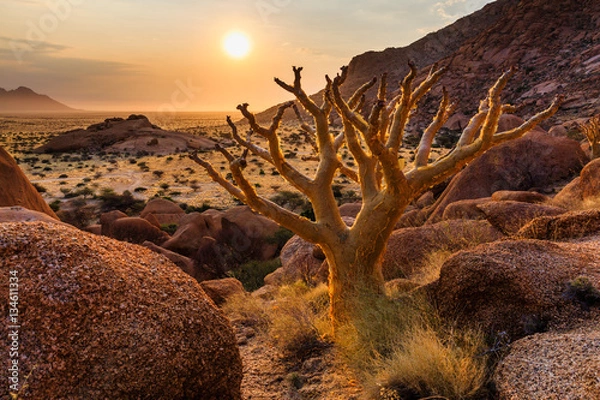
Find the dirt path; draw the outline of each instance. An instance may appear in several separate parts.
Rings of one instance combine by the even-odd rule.
[[[330,347],[322,350],[321,354],[304,360],[289,361],[283,360],[278,352],[267,340],[264,336],[256,334],[252,329],[237,326],[236,329],[240,351],[244,365],[244,378],[242,384],[242,395],[244,400],[352,400],[360,399],[361,389],[346,368],[334,358],[334,350]]]

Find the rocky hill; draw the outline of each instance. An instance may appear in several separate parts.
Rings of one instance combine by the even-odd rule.
[[[8,91],[0,87],[0,112],[61,112],[78,111],[61,103],[45,95],[41,95],[26,87],[21,87]]]
[[[35,149],[36,153],[76,152],[80,150],[93,151],[122,152],[136,153],[141,151],[153,154],[170,154],[187,151],[198,150],[208,150],[214,148],[215,142],[210,139],[197,136],[187,133],[164,130],[150,122],[146,116],[140,115],[131,115],[127,119],[119,118],[111,118],[97,124],[92,125],[85,129],[80,129],[67,132],[55,137],[45,144]]]
[[[551,123],[565,123],[581,118],[587,118],[600,111],[600,3],[596,0],[498,0],[442,29],[430,34],[406,47],[367,52],[353,58],[349,64],[349,75],[344,88],[347,95],[365,82],[387,71],[391,82],[400,80],[408,70],[407,61],[412,60],[425,74],[434,62],[449,66],[449,70],[421,108],[421,112],[430,116],[437,108],[437,98],[443,86],[447,87],[453,99],[458,102],[457,112],[470,116],[476,109],[488,88],[504,70],[513,65],[520,69],[511,80],[504,93],[505,100],[522,107],[518,114],[525,115],[548,104],[556,94],[566,94],[566,102]],[[259,115],[266,121],[273,116],[273,108]],[[420,129],[426,117],[422,114],[415,118]],[[375,95],[375,89],[370,90],[371,100]]]

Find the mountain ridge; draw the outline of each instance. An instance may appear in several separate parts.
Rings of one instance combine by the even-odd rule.
[[[61,111],[66,112],[81,111],[70,107],[46,95],[36,93],[34,90],[24,86],[20,86],[16,89],[10,91],[0,87],[0,112],[54,112]]]
[[[513,65],[519,69],[503,92],[504,100],[519,106],[518,115],[526,116],[546,107],[555,95],[567,95],[561,111],[545,125],[570,124],[600,113],[600,24],[600,2],[593,0],[497,0],[443,28],[429,34],[407,46],[363,53],[352,58],[348,65],[348,77],[341,91],[347,96],[364,83],[387,72],[391,95],[396,94],[394,85],[408,72],[408,60],[412,61],[420,70],[420,79],[424,77],[433,64],[448,66],[448,71],[428,96],[422,100],[419,110],[408,129],[414,133],[422,131],[436,111],[442,87],[446,87],[452,99],[457,102],[456,114],[468,118],[473,114],[489,88],[501,74]],[[278,105],[258,114],[257,119],[262,123],[270,121]],[[367,92],[367,103],[375,99],[376,87]],[[320,104],[323,95],[321,91],[311,96]]]

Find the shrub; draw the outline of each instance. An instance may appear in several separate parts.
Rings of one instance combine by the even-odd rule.
[[[44,193],[47,192],[47,189],[41,185],[37,183],[33,183],[34,188],[40,193]]]
[[[270,237],[265,238],[268,244],[276,244],[278,247],[278,253],[282,249],[285,244],[294,236],[293,232],[283,227],[279,227],[279,229]]]
[[[109,188],[104,188],[98,198],[100,200],[102,212],[117,210],[123,211],[129,215],[140,212],[146,203],[144,201],[135,199],[129,191],[124,191],[121,196],[114,192],[114,190]]]
[[[172,223],[170,224],[161,224],[160,229],[172,236],[177,230],[178,228],[178,224]]]
[[[56,212],[59,210],[62,203],[60,200],[54,200],[53,202],[49,203],[50,208],[55,212]]]
[[[229,272],[229,274],[239,280],[247,291],[252,291],[256,290],[264,285],[264,277],[274,271],[281,266],[281,262],[279,258],[267,261],[252,261],[245,263]]]
[[[588,277],[582,275],[577,277],[568,284],[566,294],[567,298],[577,301],[586,307],[595,306],[600,305],[600,291],[596,288]]]
[[[268,329],[270,322],[265,306],[261,299],[254,297],[247,293],[242,294],[237,294],[228,298],[222,308],[232,322],[241,324],[247,326],[257,328],[260,332],[265,333]]]

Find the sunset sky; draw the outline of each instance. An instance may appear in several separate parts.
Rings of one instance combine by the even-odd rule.
[[[303,66],[306,91],[314,92],[322,88],[325,74],[334,74],[355,55],[368,51],[408,45],[428,33],[439,29],[480,8],[490,0],[249,0],[0,0],[0,87],[9,90],[24,85],[76,108],[107,111],[230,111],[239,103],[247,102],[258,111],[290,97],[272,82],[274,76],[291,81],[291,65]],[[229,39],[227,53],[224,42],[233,31],[238,35]]]

